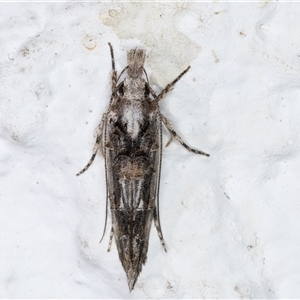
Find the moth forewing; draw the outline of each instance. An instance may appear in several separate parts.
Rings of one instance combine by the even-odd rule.
[[[115,69],[113,47],[109,44],[111,52],[112,66],[112,93],[108,111],[103,117],[96,132],[96,142],[92,156],[86,167],[76,175],[79,175],[86,171],[92,163],[99,148],[103,151],[105,159],[107,197],[110,207],[112,222],[112,226],[109,245],[109,249],[114,236],[120,260],[125,271],[130,291],[134,288],[136,281],[147,258],[150,229],[153,220],[164,250],[166,251],[165,245],[160,225],[159,214],[159,191],[162,151],[162,122],[166,125],[172,136],[180,142],[185,148],[197,154],[209,155],[201,151],[190,148],[177,134],[170,121],[161,114],[158,103],[173,87],[176,82],[188,71],[189,67],[185,70],[157,96],[149,84],[147,75],[144,67],[145,51],[141,49],[131,49],[127,55],[127,65],[123,70],[120,75],[127,71],[128,76],[121,80]],[[146,81],[142,75],[145,73]]]

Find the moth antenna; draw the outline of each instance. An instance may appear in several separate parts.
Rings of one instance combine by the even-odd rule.
[[[159,214],[158,209],[158,205],[157,208],[154,209],[153,212],[154,223],[157,230],[158,235],[161,242],[163,248],[166,253],[167,253],[167,251],[165,243],[163,236],[161,227],[160,222]]]
[[[105,223],[102,236],[100,242],[98,243],[101,243],[105,235],[107,223],[108,207],[108,194],[106,197],[106,210],[105,219]]]
[[[106,127],[104,124],[103,128],[104,126],[103,132],[104,130],[104,134],[103,136],[104,142],[102,141],[103,148],[102,151],[104,152],[103,155],[105,159],[105,173],[106,191],[106,205],[105,222],[103,232],[100,242],[101,243],[104,237],[106,230],[107,223],[108,207],[108,188],[107,170],[106,153],[106,141],[107,143],[106,136]],[[105,113],[105,117],[102,118],[105,119],[105,123],[107,119],[106,120],[107,115]]]
[[[121,72],[117,79],[117,82],[115,83],[117,83],[122,75],[125,71],[126,69],[127,71],[128,67],[127,65]]]
[[[155,92],[151,86],[150,87],[148,76],[146,71],[144,67],[143,66],[143,70],[147,80],[147,83],[146,84],[150,92],[154,99],[155,98],[157,97],[157,96]]]
[[[163,248],[166,253],[167,251],[160,223],[159,206],[159,196],[160,184],[161,168],[162,148],[162,127],[160,122],[159,131],[159,141],[160,145],[159,149],[160,149],[159,157],[160,157],[158,165],[159,170],[158,171],[157,185],[156,202],[156,207],[153,212],[154,219],[154,223]]]
[[[146,77],[148,84],[149,86],[149,81],[147,73],[144,67],[143,66],[143,71]]]

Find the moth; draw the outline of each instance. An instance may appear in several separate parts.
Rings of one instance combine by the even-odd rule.
[[[113,236],[115,239],[120,261],[127,276],[129,290],[132,291],[144,264],[146,263],[150,231],[153,220],[163,249],[167,252],[161,228],[159,214],[159,191],[162,151],[162,124],[164,124],[174,138],[184,147],[193,153],[208,156],[209,154],[189,147],[175,131],[170,121],[160,112],[159,103],[190,68],[189,66],[174,80],[169,84],[157,95],[150,85],[144,65],[146,53],[143,49],[132,49],[127,54],[127,65],[118,76],[115,66],[113,46],[109,43],[112,64],[111,85],[112,91],[108,109],[95,131],[96,141],[90,161],[77,175],[78,176],[86,171],[93,162],[99,149],[102,153],[105,159],[106,187],[106,214],[104,230],[101,241],[105,233],[107,219],[108,201],[110,206],[112,225],[108,249],[110,252]],[[127,76],[121,78],[126,70]]]

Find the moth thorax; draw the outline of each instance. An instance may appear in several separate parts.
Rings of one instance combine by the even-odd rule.
[[[143,72],[143,67],[145,59],[145,51],[141,49],[131,49],[127,54],[128,68],[127,72],[130,77],[138,77],[142,76]]]
[[[124,98],[129,99],[143,99],[145,96],[145,81],[141,78],[140,77],[136,78],[127,77],[124,81]]]

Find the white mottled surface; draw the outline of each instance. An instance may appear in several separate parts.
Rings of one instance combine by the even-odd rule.
[[[300,54],[299,23],[300,3],[277,3],[271,1],[251,3],[47,3],[0,3],[0,267],[0,297],[5,298],[265,298],[300,298],[300,217],[299,185],[300,169],[299,142],[300,112]],[[126,65],[126,51],[136,46],[147,49],[146,68],[156,91],[160,90],[190,64],[191,69],[161,104],[162,112],[172,120],[176,129],[189,144],[211,154],[210,158],[193,155],[174,142],[164,150],[161,186],[161,221],[168,251],[164,253],[154,228],[151,233],[148,261],[133,292],[129,295],[125,274],[118,259],[116,248],[107,254],[108,231],[103,243],[99,244],[103,229],[105,212],[104,158],[98,157],[88,172],[79,177],[74,176],[89,161],[94,143],[93,132],[107,108],[110,95],[110,70],[109,41],[114,45],[117,69],[121,70]]]

